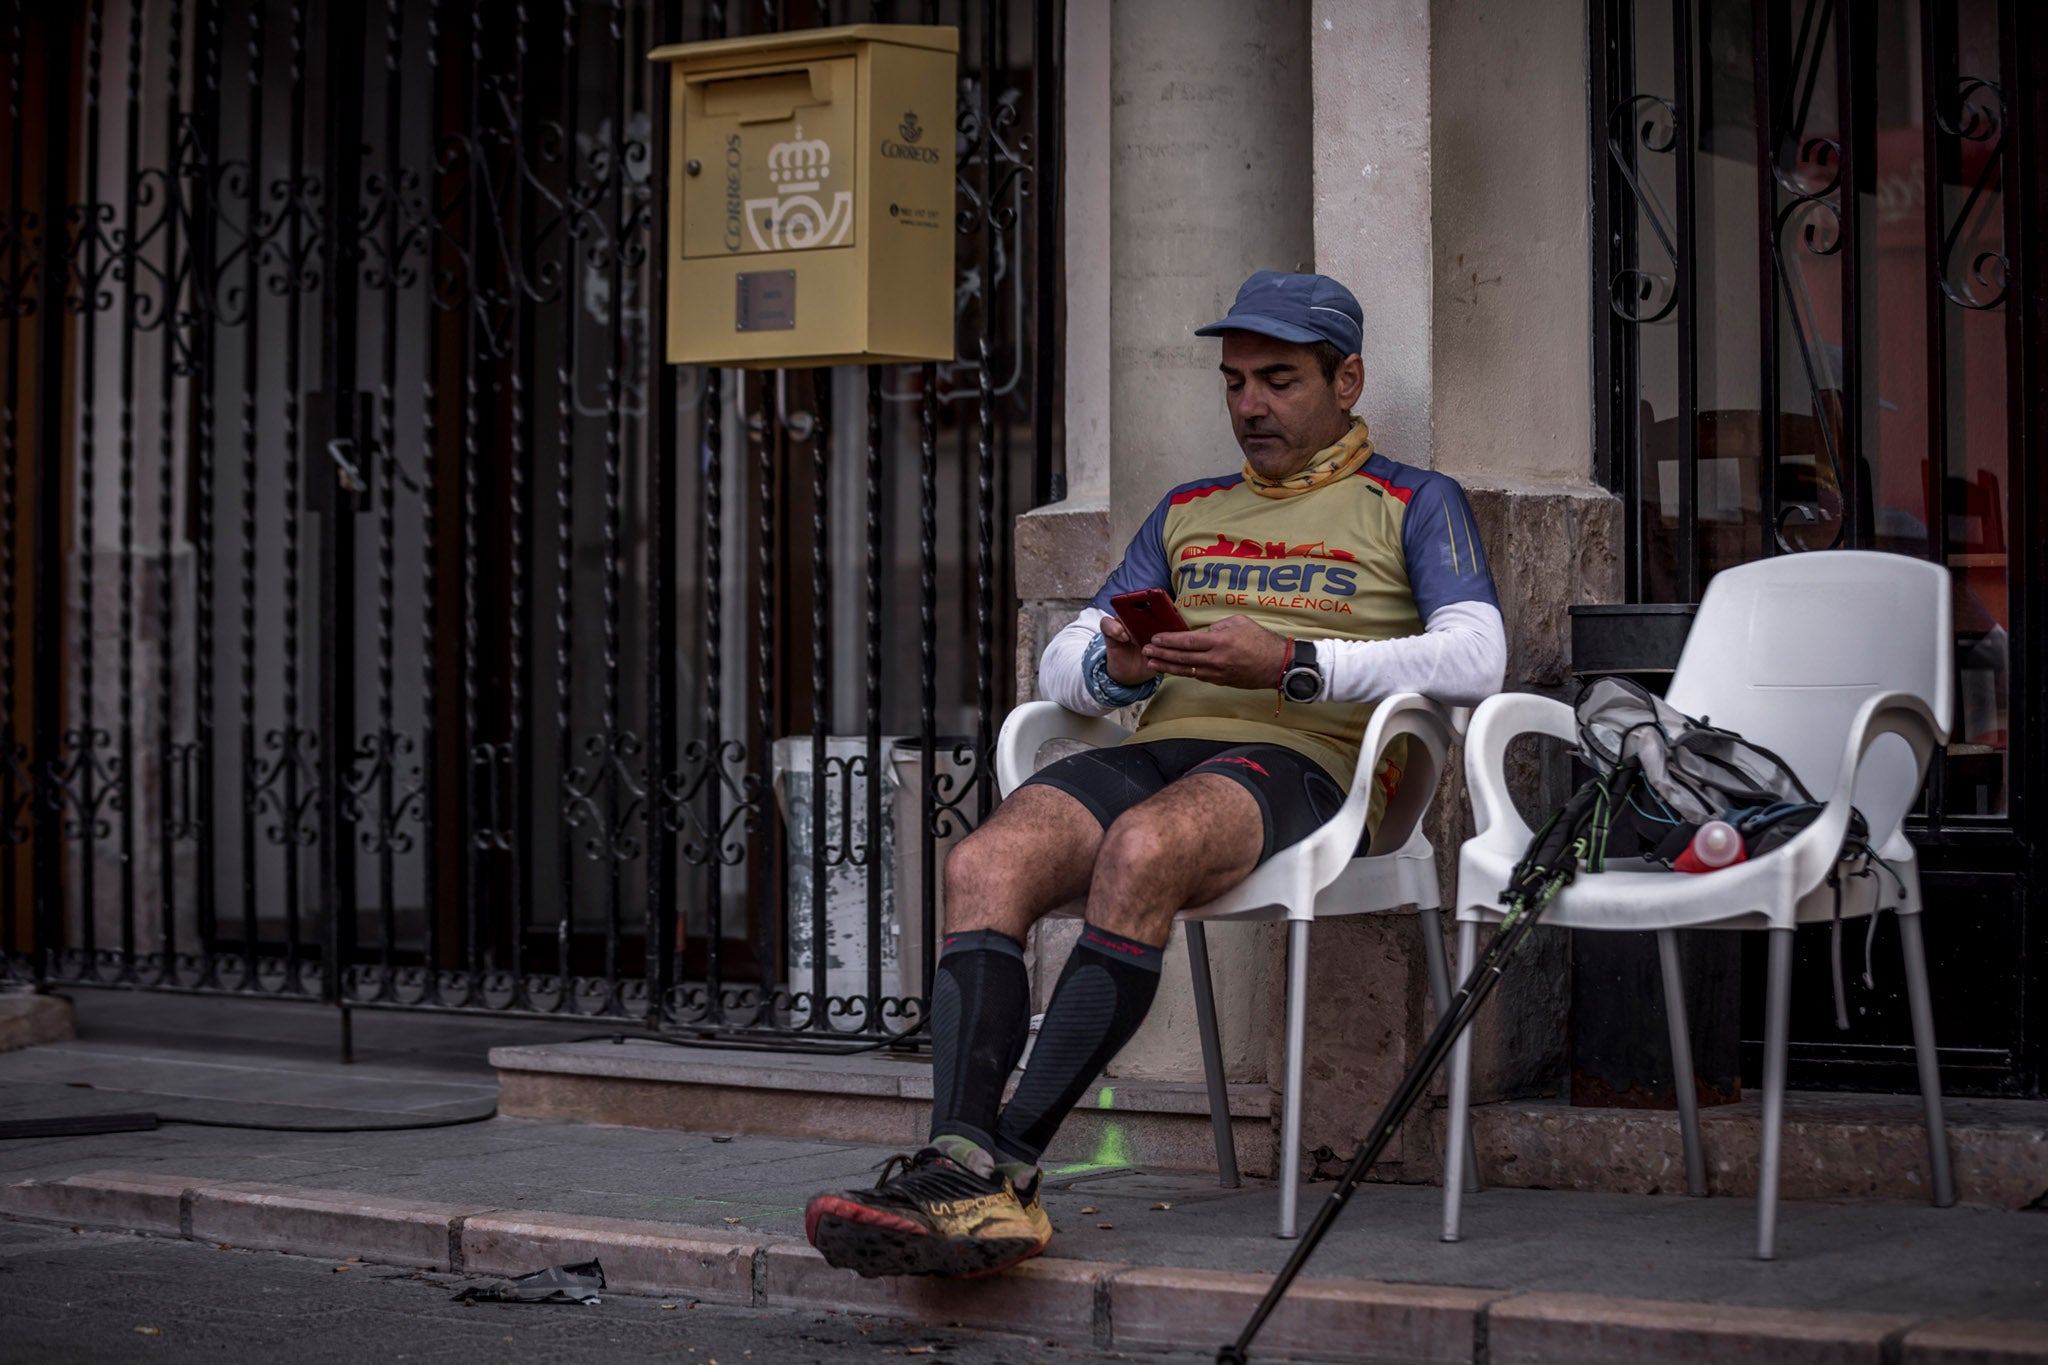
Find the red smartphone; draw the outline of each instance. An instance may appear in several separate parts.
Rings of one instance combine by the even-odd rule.
[[[1171,596],[1163,589],[1158,587],[1112,596],[1111,605],[1116,615],[1141,649],[1155,636],[1164,632],[1183,632],[1190,629],[1178,612]]]

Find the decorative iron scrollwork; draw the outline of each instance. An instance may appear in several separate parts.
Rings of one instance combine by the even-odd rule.
[[[1770,166],[1771,180],[1786,197],[1772,217],[1771,258],[1778,291],[1789,311],[1793,338],[1836,496],[1846,486],[1833,395],[1841,389],[1840,377],[1824,371],[1826,356],[1817,353],[1818,319],[1809,317],[1811,302],[1803,283],[1795,283],[1796,263],[1787,260],[1786,240],[1796,228],[1802,249],[1816,257],[1835,257],[1843,246],[1842,213],[1839,197],[1845,168],[1842,144],[1833,137],[1814,136],[1798,139],[1798,158],[1790,169],[1777,159]],[[1840,546],[1846,538],[1848,521],[1837,508],[1830,539],[1824,547],[1797,543],[1787,532],[1795,522],[1816,526],[1825,520],[1818,505],[1794,501],[1781,505],[1772,533],[1776,545],[1785,552]]]
[[[172,741],[164,745],[163,756],[170,768],[165,795],[169,808],[166,834],[173,842],[199,842],[208,827],[210,813],[205,810],[199,796],[200,772],[206,752],[198,741]]]
[[[976,821],[961,808],[978,788],[977,775],[981,766],[973,744],[963,739],[953,745],[946,755],[956,764],[968,770],[965,779],[943,769],[926,777],[932,793],[931,813],[926,826],[927,837],[938,839],[950,838],[972,831]]]
[[[827,997],[824,1010],[815,1009],[812,992],[748,985],[723,987],[716,992],[716,1011],[712,992],[701,983],[689,982],[672,986],[662,1001],[664,1014],[672,1026],[714,1028],[727,1037],[784,1043],[808,1041],[824,1044],[900,1031],[924,1018],[925,1002],[917,996],[881,995],[871,1012],[866,998]]]
[[[854,821],[856,778],[872,778],[866,754],[847,757],[827,756],[822,770],[824,782],[829,785],[836,779],[839,789],[839,833],[850,834]],[[870,863],[869,850],[878,840],[878,831],[868,830],[869,840],[856,850],[849,838],[844,844],[831,840],[831,823],[825,820],[825,812],[820,810],[813,813],[813,819],[825,822],[823,859],[827,867],[846,865],[865,867]]]
[[[95,202],[71,206],[68,213],[71,225],[69,254],[70,266],[65,306],[74,315],[105,312],[113,307],[113,294],[106,284],[115,258],[112,242],[112,225],[116,220],[114,205]]]
[[[1962,142],[1991,145],[1953,221],[1943,230],[1935,261],[1937,282],[1943,295],[1958,307],[1975,311],[1997,310],[2004,302],[2010,289],[2011,265],[2003,239],[2003,217],[1992,209],[1999,191],[2006,120],[2003,91],[1993,82],[1970,76],[1959,81],[1949,103],[1937,105],[1934,117],[1939,132]],[[2001,240],[1998,249],[1979,251],[1970,259],[1969,279],[1988,293],[1981,297],[1969,284],[1956,282],[1954,258],[1966,229],[1983,217],[1997,224]]]
[[[0,845],[17,846],[27,843],[33,834],[32,814],[36,785],[30,774],[31,765],[26,746],[16,739],[10,728],[0,729],[0,773],[13,797],[6,808],[0,810]]]
[[[388,778],[396,785],[402,759],[415,753],[418,744],[409,733],[385,730],[361,736],[351,756],[339,800],[341,817],[359,828],[358,845],[366,853],[404,853],[412,851],[415,841],[404,825],[422,819],[426,797],[421,767],[414,763],[406,770],[404,784],[395,789],[388,810],[372,792],[381,792]]]
[[[470,762],[473,778],[472,797],[475,820],[470,842],[472,848],[481,851],[509,851],[514,845],[510,790],[516,790],[515,750],[509,742],[479,742],[471,747]]]
[[[592,829],[583,846],[585,856],[592,861],[617,863],[638,859],[643,847],[633,831],[639,827],[646,788],[640,772],[633,762],[644,748],[638,736],[631,731],[614,730],[586,738],[584,751],[594,762],[573,767],[563,774],[562,820],[569,829]]]
[[[1004,135],[1020,123],[1019,105],[1023,91],[1011,89],[997,93],[985,118],[981,106],[982,82],[974,78],[963,82],[963,96],[955,123],[958,137],[956,192],[962,204],[956,212],[956,231],[964,236],[981,230],[985,224],[1005,233],[1017,226],[1019,213],[1012,189],[1028,193],[1026,178],[1034,175],[1029,135],[1011,140]],[[978,161],[989,167],[985,184],[977,185],[963,172]]]
[[[1609,280],[1609,303],[1616,316],[1629,323],[1643,326],[1664,320],[1676,306],[1677,226],[1652,186],[1637,174],[1632,143],[1647,152],[1667,155],[1674,152],[1683,128],[1675,103],[1660,96],[1639,93],[1622,100],[1608,113],[1608,153],[1671,268],[1668,273],[1643,269],[1639,264],[1624,264]],[[1624,125],[1633,125],[1625,134]]]
[[[112,829],[104,813],[125,811],[127,792],[126,769],[119,759],[107,753],[114,747],[111,732],[98,728],[75,728],[64,733],[64,748],[70,757],[51,760],[44,768],[43,799],[48,809],[64,813],[64,835],[67,840],[106,840]]]
[[[756,832],[759,813],[760,779],[750,770],[747,749],[737,741],[722,740],[714,757],[704,740],[691,740],[681,748],[682,769],[661,778],[657,793],[659,812],[666,828],[674,832],[690,831],[680,846],[687,865],[701,866],[714,861],[723,866],[738,866],[746,857],[746,838]],[[699,808],[714,784],[718,788],[721,816],[714,831]]]
[[[394,179],[373,169],[364,174],[361,196],[362,209],[355,237],[360,283],[366,290],[411,289],[420,281],[417,259],[428,245],[434,222],[426,207],[422,178],[415,168],[401,168]]]
[[[265,829],[265,836],[272,845],[290,847],[311,847],[319,841],[318,823],[311,818],[320,807],[320,778],[317,764],[318,734],[305,728],[271,730],[264,736],[263,745],[274,756],[268,761],[252,754],[244,782],[253,811],[273,817]]]

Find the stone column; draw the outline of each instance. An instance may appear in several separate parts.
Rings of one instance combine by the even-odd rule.
[[[1100,585],[1113,561],[1109,541],[1110,444],[1111,72],[1111,26],[1108,0],[1069,7],[1066,25],[1061,253],[1065,279],[1064,409],[1066,498],[1018,517],[1014,540],[1017,589],[1020,601],[1017,692],[1020,701],[1036,696],[1036,662],[1046,640],[1068,622]]]
[[[1583,82],[1585,27],[1583,0],[1317,0],[1313,9],[1316,263],[1357,292],[1366,313],[1366,390],[1360,409],[1388,457],[1456,475],[1469,492],[1496,574],[1510,646],[1507,688],[1563,693],[1569,682],[1568,605],[1619,596],[1620,504],[1592,483],[1586,134]],[[1433,1027],[1419,922],[1412,913],[1343,919],[1318,926],[1311,970],[1306,1145],[1349,1154]],[[1475,1099],[1542,1090],[1557,1085],[1564,1072],[1569,957],[1560,931],[1527,948],[1475,1027]],[[1442,1117],[1433,1106],[1410,1120],[1375,1176],[1428,1182],[1440,1174]],[[1451,906],[1457,844],[1471,832],[1458,752],[1432,819],[1446,906]],[[1531,754],[1518,777],[1534,802],[1554,800],[1558,783]],[[1455,952],[1455,919],[1440,915]]]
[[[1066,206],[1068,500],[1019,519],[1020,671],[1029,675],[1045,638],[1068,620],[1098,585],[1144,517],[1169,486],[1241,463],[1223,411],[1215,342],[1192,331],[1225,312],[1238,285],[1253,269],[1311,269],[1309,44],[1307,0],[1248,5],[1231,0],[1119,0],[1115,5],[1077,4],[1069,9]],[[1266,1075],[1266,1026],[1271,933],[1257,926],[1217,926],[1209,932],[1227,1066],[1233,1081],[1257,1081]],[[1177,934],[1158,1001],[1145,1027],[1109,1068],[1115,1076],[1195,1081],[1202,1075],[1185,957]],[[1048,989],[1069,936],[1052,925],[1041,936],[1040,989]]]
[[[1350,286],[1363,306],[1365,384],[1357,410],[1370,425],[1376,449],[1401,462],[1428,465],[1433,423],[1431,372],[1432,305],[1431,28],[1427,0],[1316,0],[1312,14],[1314,115],[1313,196],[1317,269]]]

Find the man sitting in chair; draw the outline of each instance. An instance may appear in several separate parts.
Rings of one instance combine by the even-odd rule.
[[[933,985],[934,1106],[928,1147],[890,1162],[874,1189],[818,1195],[807,1208],[807,1235],[830,1263],[865,1274],[973,1275],[997,1271],[1042,1251],[1052,1230],[1040,1202],[1038,1161],[1068,1112],[1139,1026],[1154,996],[1174,916],[1233,888],[1263,860],[1314,831],[1343,804],[1373,704],[1400,691],[1419,691],[1450,705],[1471,705],[1500,689],[1506,645],[1495,589],[1464,493],[1452,478],[1378,455],[1353,407],[1363,389],[1362,310],[1351,292],[1328,277],[1257,272],[1245,282],[1227,316],[1197,333],[1219,337],[1227,411],[1245,459],[1242,470],[1181,485],[1160,500],[1089,607],[1047,645],[1040,664],[1041,692],[1090,716],[1146,701],[1137,730],[1122,746],[1073,755],[1038,771],[956,847],[946,863],[946,930]],[[1007,1106],[1002,1093],[1026,1043],[1030,1010],[1023,941],[1040,916],[1086,896],[1085,926],[1054,991],[1028,1066]],[[1142,648],[1110,609],[1113,596],[1157,587],[1171,594],[1189,631],[1160,633]],[[1377,769],[1369,829],[1401,775],[1396,752]]]

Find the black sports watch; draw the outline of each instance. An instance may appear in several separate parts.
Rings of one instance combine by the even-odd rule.
[[[1318,661],[1316,646],[1313,641],[1297,639],[1293,642],[1292,657],[1281,678],[1281,692],[1287,699],[1300,703],[1314,702],[1323,690],[1324,677]]]

